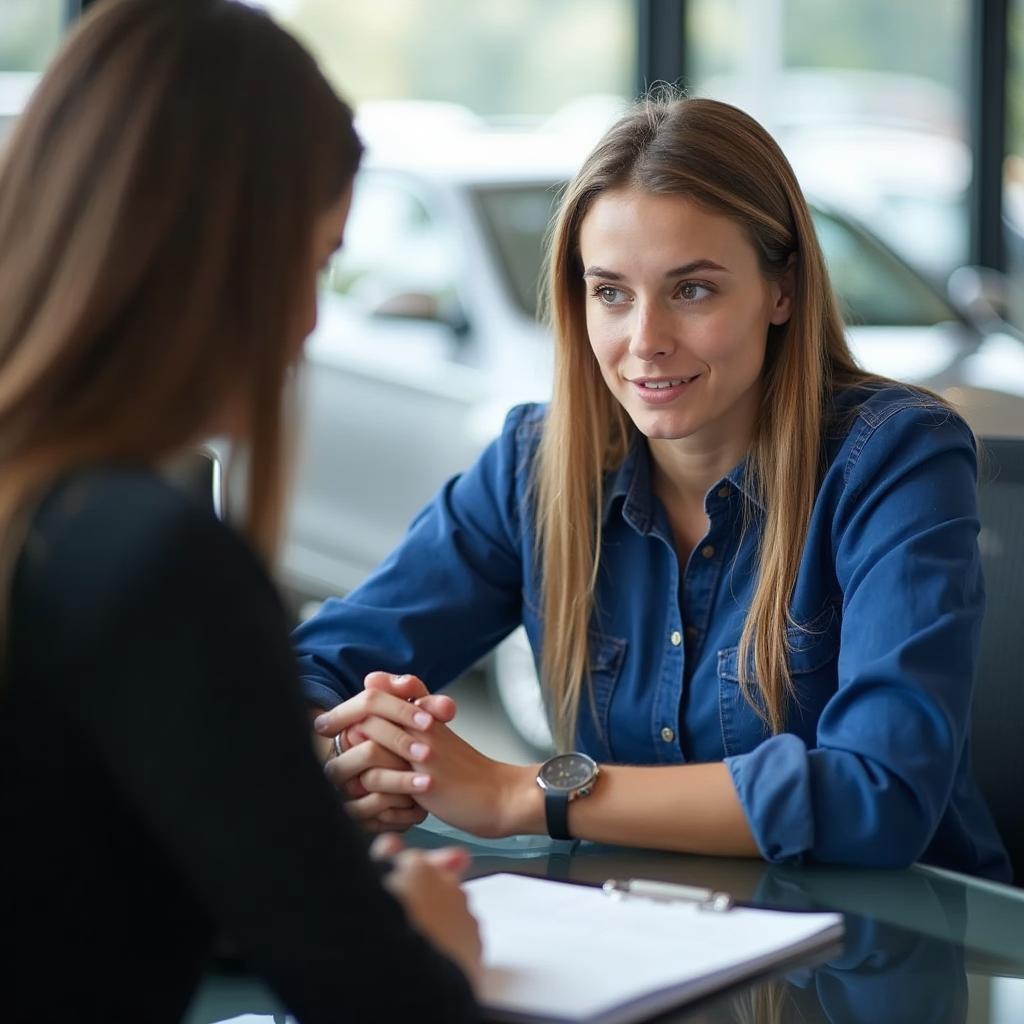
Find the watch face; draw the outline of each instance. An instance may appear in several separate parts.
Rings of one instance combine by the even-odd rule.
[[[553,757],[540,768],[539,778],[547,788],[574,790],[586,785],[592,781],[596,773],[596,763],[584,754],[569,753]]]

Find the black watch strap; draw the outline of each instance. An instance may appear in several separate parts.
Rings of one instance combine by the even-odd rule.
[[[548,834],[551,838],[559,840],[570,840],[574,838],[569,831],[568,820],[569,793],[567,790],[547,789],[544,794],[545,798],[545,811]]]

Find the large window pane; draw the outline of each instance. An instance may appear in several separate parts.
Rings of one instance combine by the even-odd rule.
[[[62,29],[65,6],[64,0],[0,0],[0,72],[40,70],[46,63],[58,43]]]
[[[693,92],[732,101],[763,121],[782,143],[808,193],[858,218],[921,270],[940,282],[968,257],[968,194],[971,170],[964,101],[969,71],[969,3],[965,0],[857,0],[690,0],[688,17],[690,85]]]
[[[1012,0],[1009,6],[1008,43],[1008,71],[1006,101],[1007,106],[1006,141],[1007,154],[1004,164],[1004,184],[1003,207],[1005,249],[1010,282],[1007,298],[1009,316],[1019,325],[1024,325],[1024,92],[1024,0]]]
[[[580,97],[598,94],[629,95],[634,87],[635,10],[631,0],[508,0],[502,3],[473,3],[468,0],[388,0],[379,4],[360,0],[271,0],[270,7],[315,53],[338,88],[352,100],[410,99],[452,101],[488,117],[539,118],[553,114]]]
[[[22,110],[42,68],[56,48],[62,31],[65,6],[64,0],[0,0],[0,145],[6,136],[14,119]]]

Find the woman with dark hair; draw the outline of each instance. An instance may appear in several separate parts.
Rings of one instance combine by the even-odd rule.
[[[970,771],[969,716],[983,595],[977,539],[975,441],[968,426],[938,396],[863,372],[852,358],[807,204],[785,156],[761,125],[735,107],[709,100],[669,98],[645,101],[608,131],[565,191],[552,235],[548,292],[557,367],[551,405],[515,408],[499,438],[467,473],[448,484],[377,573],[343,601],[331,602],[296,634],[307,698],[327,711],[315,724],[323,741],[336,736],[340,752],[327,769],[357,816],[375,828],[406,824],[428,810],[463,828],[488,835],[531,832],[681,851],[897,867],[918,860],[1002,880],[1008,877],[1007,857]],[[400,706],[424,692],[419,681],[368,672],[417,673],[435,686],[462,672],[521,622],[531,640],[561,756],[541,766],[503,764],[485,757],[440,723],[429,735],[405,726]]]
[[[456,877],[466,862],[462,852],[398,853],[384,885],[313,755],[282,608],[266,572],[276,541],[285,450],[284,385],[316,317],[316,274],[340,243],[361,150],[350,115],[304,50],[264,14],[233,0],[104,0],[83,18],[43,79],[8,144],[0,165],[0,613],[3,629],[0,693],[0,925],[6,941],[3,1008],[13,1019],[180,1020],[217,937],[222,935],[300,1020],[473,1021],[477,1014],[468,980],[479,967],[480,941]],[[248,458],[243,537],[162,480],[160,466],[211,433],[224,433]],[[427,711],[408,704],[408,725],[429,724]]]

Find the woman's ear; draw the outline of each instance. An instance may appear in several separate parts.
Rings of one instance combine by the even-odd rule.
[[[772,283],[771,288],[772,305],[769,318],[771,325],[784,325],[791,318],[793,297],[796,280],[796,262],[797,256],[795,252],[790,254],[784,271],[780,278]]]

